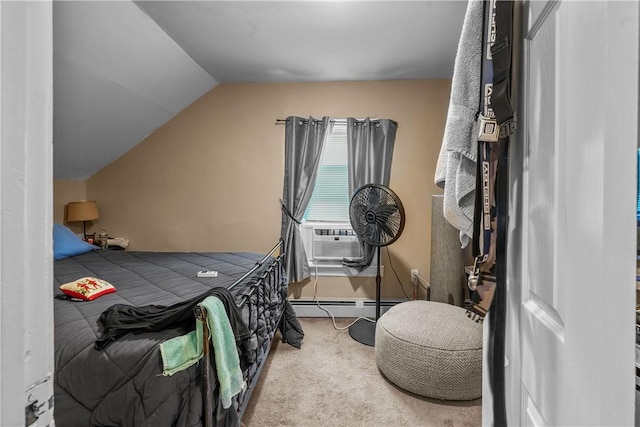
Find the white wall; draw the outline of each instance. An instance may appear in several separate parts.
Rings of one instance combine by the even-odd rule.
[[[53,343],[52,256],[52,48],[52,6],[50,1],[32,2],[0,2],[0,292],[0,426],[25,426],[25,406],[37,400],[39,419],[30,425],[45,426],[53,423],[53,411],[49,404],[53,395]]]

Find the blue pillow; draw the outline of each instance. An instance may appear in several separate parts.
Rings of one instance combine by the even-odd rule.
[[[97,247],[80,239],[72,230],[61,224],[54,224],[53,231],[53,237],[54,259],[57,260],[76,255],[78,255],[98,248]]]

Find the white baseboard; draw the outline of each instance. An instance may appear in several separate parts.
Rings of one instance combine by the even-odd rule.
[[[364,317],[375,318],[376,304],[376,300],[354,299],[349,300],[320,300],[319,303],[322,307],[330,311],[337,318],[343,317],[348,318]],[[307,299],[289,299],[298,317],[328,317],[328,314],[319,307],[315,301]],[[386,300],[381,300],[380,307],[380,313],[381,315],[393,306],[404,300]]]

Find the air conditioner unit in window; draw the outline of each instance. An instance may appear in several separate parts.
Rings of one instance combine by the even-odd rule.
[[[343,258],[353,259],[362,257],[363,253],[358,239],[349,223],[340,223],[315,222],[311,223],[303,223],[302,228],[303,241],[309,264],[311,267],[318,268],[320,275],[332,275],[349,276],[354,275],[363,276],[367,276],[371,275],[370,267],[357,274],[342,265]],[[377,262],[377,258],[374,258],[373,266]]]
[[[350,224],[338,223],[308,223],[303,226],[303,238],[309,262],[332,262],[341,263],[343,258],[354,258],[361,257],[362,253],[359,241]]]
[[[315,229],[313,239],[313,258],[317,261],[332,261],[330,260],[340,261],[344,258],[357,258],[362,256],[360,242],[351,229]]]

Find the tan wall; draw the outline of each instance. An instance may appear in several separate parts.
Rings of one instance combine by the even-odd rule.
[[[411,296],[410,268],[419,268],[422,277],[429,278],[431,194],[442,192],[432,183],[443,132],[450,88],[450,81],[425,81],[390,81],[317,83],[221,84],[195,102],[137,146],[89,179],[87,183],[87,197],[99,203],[101,215],[98,226],[107,228],[111,236],[120,235],[130,238],[130,250],[189,251],[268,251],[279,238],[281,216],[279,200],[282,194],[284,147],[284,126],[275,125],[276,120],[292,115],[311,116],[391,118],[398,123],[390,186],[403,201],[407,219],[403,236],[389,248],[395,269]],[[375,278],[319,278],[318,298],[375,297]],[[383,251],[383,260],[387,269],[383,282],[383,297],[403,296]],[[291,285],[291,292],[296,298],[313,296],[313,282]]]
[[[53,196],[54,204],[53,208],[54,214],[54,222],[66,225],[77,233],[82,233],[83,228],[82,223],[66,223],[66,211],[68,202],[86,200],[86,181],[60,180],[54,180]],[[93,224],[91,222],[87,222],[87,233],[89,233]]]

